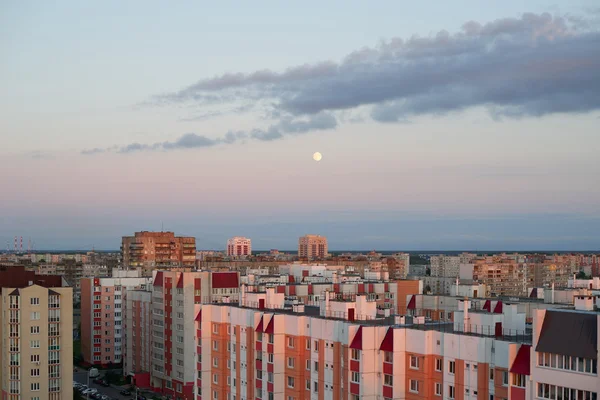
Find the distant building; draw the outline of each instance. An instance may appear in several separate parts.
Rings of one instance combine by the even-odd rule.
[[[227,244],[227,256],[232,257],[249,257],[252,253],[251,239],[244,237],[237,236],[232,238],[228,239]]]
[[[73,398],[72,383],[73,379],[72,298],[72,290],[61,276],[55,275],[40,276],[21,267],[12,267],[0,272],[0,335],[2,342],[0,349],[0,387],[3,399],[43,399],[56,400]]]
[[[195,267],[196,253],[196,245],[194,237],[176,237],[173,232],[153,232],[144,231],[140,232],[136,232],[134,236],[124,236],[122,239],[122,268],[133,269],[141,268],[144,276],[151,276],[153,269],[164,269],[182,267]]]
[[[328,249],[327,238],[323,236],[317,235],[306,235],[299,238],[298,249],[298,257],[301,259],[306,259],[310,260],[315,259],[322,259],[328,257]]]

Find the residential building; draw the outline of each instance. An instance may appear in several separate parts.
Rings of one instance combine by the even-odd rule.
[[[196,247],[195,238],[191,237],[181,237],[177,236],[172,232],[153,232],[144,231],[137,232],[132,236],[123,236],[121,250],[122,254],[122,267],[128,269],[142,269],[143,276],[151,276],[154,269],[178,268],[184,267],[191,268],[195,267],[196,255]]]
[[[73,398],[72,382],[73,378],[72,303],[72,290],[61,276],[38,275],[21,267],[12,267],[0,272],[0,336],[2,340],[0,350],[0,387],[3,400],[37,399],[62,400],[69,400]]]
[[[124,341],[124,327],[123,306],[125,296],[128,290],[143,289],[151,285],[151,278],[141,276],[140,270],[131,271],[114,269],[111,277],[81,278],[81,345],[82,355],[85,362],[95,365],[103,365],[118,364],[122,362]]]
[[[131,376],[137,386],[150,388],[159,393],[176,398],[192,398],[196,375],[195,371],[196,359],[194,353],[196,345],[194,319],[202,304],[221,302],[237,302],[239,298],[239,272],[219,272],[201,271],[195,272],[155,271],[152,285],[143,290],[135,290],[126,292],[125,325],[125,355],[123,367],[125,375]]]
[[[313,260],[316,259],[325,259],[328,255],[328,249],[327,238],[319,235],[306,235],[299,238],[298,249],[298,257],[301,259]]]
[[[252,252],[251,239],[244,237],[237,236],[232,238],[228,239],[227,244],[227,256],[232,257],[246,257],[251,256]]]

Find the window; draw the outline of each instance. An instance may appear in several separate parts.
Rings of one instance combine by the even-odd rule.
[[[33,348],[40,348],[40,341],[38,340],[33,340],[31,341],[30,342],[30,347]]]
[[[213,382],[214,384],[218,384],[218,376],[217,374],[213,374]]]
[[[31,312],[31,320],[40,320],[40,312]]]
[[[314,351],[317,352],[319,351],[319,343],[316,339],[314,342]]]
[[[269,344],[273,344],[274,342],[274,335],[272,334],[268,334],[268,342]]]
[[[310,339],[307,339],[306,342],[306,349],[309,350],[310,350]]]
[[[306,390],[310,390],[310,380],[307,379],[305,383],[306,383]]]
[[[30,361],[36,363],[36,362],[40,362],[40,355],[38,354],[34,355],[31,355],[30,357]]]
[[[268,372],[268,374],[267,378],[268,382],[272,383],[274,382],[273,377],[274,379],[274,376],[272,372]]]
[[[31,299],[30,297],[30,304],[33,305],[39,305],[40,303],[40,299],[36,297],[32,297]]]
[[[295,366],[295,358],[291,357],[288,357],[287,364],[288,368],[294,368]]]
[[[213,341],[213,350],[218,351],[218,341],[214,340]]]
[[[435,382],[435,395],[438,396],[442,396],[442,385],[443,384]]]
[[[31,383],[30,387],[31,389],[31,391],[39,391],[40,389],[40,383],[38,382],[34,383]]]
[[[356,349],[352,349],[351,356],[352,360],[360,360],[360,350]]]
[[[318,361],[315,361],[314,363],[314,367],[313,371],[316,372],[320,371],[319,370],[319,365]]]
[[[410,380],[410,391],[413,393],[418,393],[419,391],[419,382],[416,380]]]
[[[219,330],[218,329],[218,324],[213,323],[212,326],[212,332],[216,334],[218,334]]]
[[[294,377],[288,376],[287,379],[287,384],[289,388],[294,388],[295,384],[295,380]]]
[[[306,362],[306,370],[310,370],[310,368],[311,360],[307,359]]]
[[[287,344],[288,342],[288,347],[293,348],[294,348],[295,342],[294,337],[288,336],[288,337],[287,340],[288,338]]]
[[[505,386],[509,385],[508,384],[508,371],[502,371],[502,384]]]
[[[391,352],[386,352],[388,351],[384,352],[384,362],[391,363],[393,362],[393,353]]]
[[[39,334],[40,332],[40,327],[38,326],[31,326],[30,329],[30,333],[33,334]]]
[[[355,383],[359,383],[360,381],[360,374],[357,372],[352,372],[351,381]]]
[[[526,377],[525,375],[517,374],[512,374],[512,386],[521,387],[523,388],[526,387]]]
[[[40,372],[39,368],[35,368],[37,369],[31,369],[31,377],[38,377],[40,376]]]
[[[435,368],[435,370],[439,372],[442,371],[442,359],[438,359],[440,358],[436,359]]]
[[[263,376],[262,370],[258,370],[256,371],[257,375],[256,374],[257,379],[262,380]]]
[[[494,368],[490,368],[489,371],[489,378],[490,380],[494,380]]]
[[[449,385],[448,389],[448,394],[450,399],[454,399],[455,397],[455,390],[454,386],[450,385]]]
[[[418,369],[419,367],[419,361],[417,356],[410,356],[410,367],[413,369]]]
[[[181,312],[177,312],[176,315],[177,318],[179,319],[183,319],[183,313]]]
[[[449,361],[449,373],[451,374],[455,374],[455,361]]]
[[[179,346],[176,350],[177,354],[181,355],[184,354],[183,348],[179,348]]]
[[[313,391],[316,393],[318,393],[318,382],[314,381],[316,382],[313,382]]]
[[[271,363],[271,365],[274,361],[274,355],[271,353],[269,353],[268,356],[268,363]]]
[[[218,358],[214,357],[216,358],[213,358],[213,367],[218,367]]]
[[[393,386],[393,377],[392,375],[384,374],[384,385],[391,386]]]
[[[260,332],[257,333],[256,341],[258,342],[262,342],[262,333]]]

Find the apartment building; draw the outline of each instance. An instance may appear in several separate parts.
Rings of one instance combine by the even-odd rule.
[[[66,400],[73,398],[72,382],[73,378],[72,312],[72,290],[61,276],[38,275],[21,267],[12,267],[0,272],[0,293],[1,297],[0,328],[1,345],[0,350],[0,384],[3,400],[33,399]]]
[[[151,285],[151,278],[142,277],[139,270],[122,270],[114,269],[111,278],[81,278],[81,344],[82,356],[86,362],[95,365],[120,364],[123,360],[124,332],[124,323],[123,311],[124,299],[128,290],[143,289]]]
[[[232,257],[246,257],[251,256],[252,250],[251,239],[244,237],[237,236],[232,238],[228,239],[227,244],[227,248],[226,252],[227,256]]]
[[[144,276],[151,276],[154,269],[160,269],[184,267],[192,268],[195,266],[196,254],[196,247],[195,238],[191,237],[181,237],[177,236],[172,232],[152,232],[144,231],[137,232],[132,236],[123,236],[121,250],[123,268],[134,269],[141,268]]]
[[[456,256],[440,255],[431,256],[430,259],[431,276],[436,277],[441,277],[454,278],[459,277],[460,265],[471,263],[477,256],[476,254],[468,253],[462,253]]]
[[[130,291],[126,294],[125,325],[125,345],[124,374],[131,376],[138,386],[151,388],[157,392],[175,398],[192,398],[194,389],[196,360],[195,353],[196,344],[194,320],[202,304],[219,302],[237,302],[239,297],[239,272],[217,272],[203,271],[193,272],[155,271],[152,285],[145,290]]]
[[[327,238],[323,236],[317,235],[306,235],[299,238],[298,249],[298,257],[301,259],[305,259],[310,260],[327,258],[328,254],[328,249]]]

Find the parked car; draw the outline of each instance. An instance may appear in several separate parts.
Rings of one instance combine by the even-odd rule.
[[[120,394],[124,396],[128,396],[132,394],[131,393],[129,390],[124,390],[120,391]]]
[[[93,383],[97,384],[101,384],[103,380],[99,378],[95,378],[94,380],[93,378]]]
[[[100,385],[101,385],[105,387],[110,387],[110,384],[105,380],[101,380]]]

